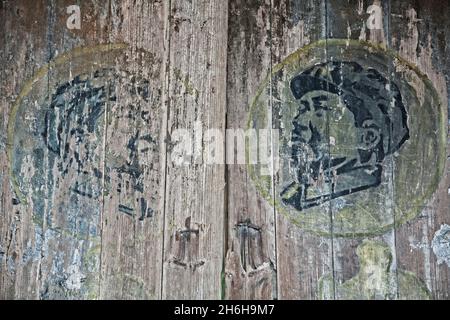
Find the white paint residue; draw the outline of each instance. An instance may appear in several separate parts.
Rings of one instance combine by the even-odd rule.
[[[332,136],[330,136],[330,141],[329,142],[331,146],[335,146],[336,142],[336,139]]]
[[[347,21],[347,38],[346,45],[348,48],[350,41],[352,32],[349,21]]]
[[[67,289],[72,290],[80,290],[81,288],[82,278],[83,280],[84,276],[80,271],[77,265],[72,265],[68,267],[67,271],[69,275],[66,281],[65,282]]]
[[[364,7],[363,0],[358,0],[358,10],[357,8],[358,15],[362,15],[364,12]]]
[[[72,263],[67,269],[68,278],[65,282],[67,289],[72,290],[80,290],[81,288],[82,281],[85,277],[85,275],[81,273],[80,269],[81,261],[81,257],[79,253],[78,249],[75,249],[72,259]]]
[[[366,41],[366,25],[364,21],[362,24],[362,25],[360,33],[359,40],[364,41]]]
[[[450,225],[443,224],[439,230],[435,234],[432,243],[432,247],[433,251],[437,258],[437,263],[439,264],[446,263],[449,268],[450,266]]]

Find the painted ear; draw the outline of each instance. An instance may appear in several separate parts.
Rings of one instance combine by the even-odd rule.
[[[363,122],[361,130],[361,136],[360,147],[365,150],[367,150],[374,149],[379,143],[381,139],[381,133],[379,127],[371,120],[367,120]]]

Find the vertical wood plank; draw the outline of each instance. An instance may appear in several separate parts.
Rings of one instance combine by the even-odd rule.
[[[9,17],[11,30],[20,30],[11,40],[12,56],[20,57],[13,69],[13,73],[21,74],[21,69],[30,72],[14,89],[15,100],[2,110],[9,113],[8,126],[8,159],[3,163],[8,163],[8,177],[12,190],[3,189],[6,195],[16,208],[3,211],[7,214],[13,214],[6,226],[10,231],[8,238],[10,252],[6,255],[14,258],[8,262],[10,271],[4,273],[4,280],[12,274],[15,279],[9,278],[8,296],[16,298],[49,299],[67,298],[72,299],[88,298],[96,295],[98,284],[98,265],[99,255],[94,252],[100,238],[99,218],[102,200],[97,197],[86,197],[75,191],[77,184],[83,182],[86,189],[101,194],[101,183],[88,177],[101,163],[103,148],[101,142],[102,122],[92,123],[99,135],[82,132],[86,128],[88,115],[83,114],[83,107],[88,103],[87,99],[75,97],[84,90],[76,86],[72,73],[83,72],[87,78],[91,75],[91,66],[96,57],[85,50],[71,50],[76,47],[101,43],[105,21],[100,19],[95,7],[90,4],[81,5],[81,11],[89,17],[83,21],[84,29],[72,31],[66,28],[67,11],[67,1],[53,1],[48,3],[23,1],[13,4],[9,2],[4,8],[13,14]],[[24,104],[34,101],[24,109]],[[89,153],[89,160],[82,158]]]
[[[101,268],[100,298],[105,299],[159,299],[161,292],[162,258],[162,240],[165,175],[165,126],[167,121],[163,96],[165,76],[164,58],[167,41],[165,37],[165,25],[168,18],[168,4],[158,1],[112,1],[110,6],[111,16],[111,27],[110,43],[123,42],[129,44],[128,59],[115,62],[117,69],[127,71],[124,77],[129,77],[131,81],[124,79],[115,84],[114,93],[116,98],[107,111],[107,126],[105,136],[105,175],[104,213],[102,219]]]
[[[327,1],[327,11],[326,15],[327,23],[327,38],[331,39],[333,38],[353,40],[357,39],[366,40],[366,26],[364,6],[363,2],[350,1],[349,3],[342,3],[331,1]],[[342,239],[336,238],[333,242],[334,281],[334,299],[344,299],[339,285],[349,280],[359,272],[359,261],[356,252],[357,247],[361,242],[357,239],[350,238]],[[324,298],[331,297],[331,293],[321,292],[320,298]],[[328,60],[334,60],[329,55]]]
[[[225,267],[225,299],[272,299],[276,297],[276,269],[275,230],[273,204],[269,203],[259,195],[250,177],[246,165],[237,163],[238,152],[242,151],[243,137],[245,133],[251,134],[247,127],[250,107],[261,83],[270,72],[270,1],[231,1],[229,5],[229,18],[227,90],[227,129],[232,133],[239,134],[237,138],[232,135],[227,136],[228,155],[227,178],[228,203],[227,248]],[[255,143],[249,136],[247,144]]]
[[[437,92],[444,109],[448,110],[448,97],[449,91],[448,78],[449,62],[448,58],[449,54],[448,48],[445,44],[449,37],[448,33],[449,27],[448,16],[450,12],[450,4],[437,1],[407,1],[401,2],[391,1],[391,27],[392,47],[400,56],[419,69],[431,82]],[[449,266],[444,261],[440,261],[436,252],[442,253],[441,241],[445,242],[445,232],[438,231],[450,224],[448,186],[449,188],[448,151],[448,135],[446,130],[447,147],[445,164],[443,175],[439,178],[440,182],[431,198],[418,209],[421,213],[416,219],[397,228],[396,232],[397,240],[398,263],[399,267],[416,275],[424,282],[425,290],[429,291],[434,299],[448,299],[450,294]],[[425,181],[429,178],[430,173],[422,173],[426,175],[421,179]],[[418,156],[417,161],[423,161],[424,152]],[[446,111],[446,123],[448,123],[448,115]],[[417,292],[417,287],[409,290]],[[419,99],[421,94],[418,88]]]
[[[306,215],[304,212],[296,213],[289,208],[291,214],[287,215],[277,212],[277,242],[278,254],[277,258],[278,272],[278,299],[317,299],[320,295],[319,280],[322,276],[333,274],[332,247],[332,237],[323,237],[314,232],[306,230],[304,226],[293,223],[292,218],[299,214]],[[324,40],[326,35],[326,27],[325,23],[326,9],[324,1],[273,1],[272,8],[272,63],[274,67],[289,55],[309,44],[313,44],[320,40]],[[288,68],[301,70],[326,60],[325,46],[315,51],[315,56],[308,61],[302,63],[294,62],[301,54],[290,60]],[[286,81],[285,74],[272,76],[274,92],[279,92],[274,96],[273,101],[288,99],[280,95],[281,90],[279,84],[282,80]],[[275,181],[275,191],[278,195],[290,177],[280,170]],[[282,117],[280,103],[274,102],[274,126],[281,130],[279,122]],[[281,168],[289,162],[290,154],[284,154],[280,150],[280,164]],[[325,219],[319,228],[329,233],[331,226],[329,219]],[[329,213],[328,208],[324,208],[322,214],[327,217]],[[291,120],[286,125],[291,126]],[[295,175],[295,170],[290,173]]]
[[[392,119],[389,134],[391,148],[396,148],[399,152],[389,152],[389,148],[383,148],[385,156],[382,166],[381,184],[374,189],[373,198],[378,199],[374,207],[367,201],[366,212],[376,216],[384,212],[388,214],[372,231],[350,237],[354,238],[353,244],[347,239],[335,240],[336,298],[425,299],[430,298],[431,280],[426,287],[427,275],[430,280],[431,251],[429,243],[412,240],[410,227],[420,223],[421,218],[427,211],[429,194],[425,190],[436,187],[435,177],[440,176],[441,158],[440,154],[443,148],[441,135],[444,130],[441,126],[442,117],[432,91],[420,73],[425,71],[446,101],[446,93],[443,84],[443,78],[430,67],[430,57],[427,57],[427,49],[418,45],[419,34],[414,26],[419,21],[414,17],[410,18],[410,24],[396,24],[392,22],[404,16],[395,11],[396,3],[393,10],[388,2],[376,1],[369,3],[359,1],[351,4],[355,9],[332,2],[329,10],[330,20],[330,36],[348,40],[348,46],[354,34],[351,22],[357,20],[353,18],[346,21],[346,17],[361,16],[366,20],[366,29],[363,25],[358,38],[375,44],[382,49],[374,49],[373,57],[379,56],[381,60],[372,59],[370,67],[381,72],[385,79],[391,100],[387,115]],[[394,118],[400,107],[399,96],[407,112],[404,124],[409,131],[405,141],[398,146],[399,118]],[[381,10],[381,28],[369,28],[370,10]],[[424,256],[415,255],[416,262],[412,262],[405,249],[411,250],[416,244],[425,252]],[[396,48],[407,62],[395,57],[382,48]],[[434,149],[433,153],[414,148],[419,145]],[[422,224],[421,237],[425,238],[430,237]],[[427,175],[418,180],[419,173],[414,170],[427,171]],[[424,107],[429,108],[426,116],[417,111]],[[408,32],[398,30],[400,26],[407,26],[412,29]],[[428,142],[418,142],[421,136],[431,137]],[[415,10],[408,4],[407,14],[415,14]],[[424,30],[423,37],[430,38],[431,34]],[[411,68],[407,63],[412,62],[418,69]],[[437,214],[432,209],[431,220]],[[407,39],[403,39],[401,35],[408,35]],[[426,210],[419,214],[424,205]],[[334,228],[336,231],[339,225],[335,223]],[[379,228],[387,222],[386,228]],[[433,125],[437,129],[427,129]],[[366,222],[371,222],[368,214]],[[411,191],[414,185],[417,191]],[[349,257],[358,258],[352,261]],[[386,58],[386,62],[378,64]],[[418,108],[419,103],[424,105]]]
[[[1,139],[2,143],[1,164],[1,174],[2,178],[1,189],[0,229],[1,227],[0,244],[0,299],[12,299],[16,298],[31,299],[35,298],[39,295],[38,274],[38,265],[39,257],[20,263],[23,258],[27,245],[39,255],[39,248],[35,241],[35,231],[30,211],[18,203],[17,198],[10,183],[10,176],[11,166],[9,161],[10,149],[8,145],[8,123],[10,119],[11,108],[21,89],[22,85],[27,79],[31,78],[36,70],[36,60],[42,66],[46,62],[45,45],[45,33],[40,29],[34,29],[28,18],[35,13],[39,13],[45,22],[47,12],[44,5],[38,3],[34,8],[26,7],[24,1],[15,3],[1,3],[1,16],[2,30],[1,41],[2,45],[1,56],[1,64],[4,66],[1,71]],[[16,40],[15,36],[22,38],[22,42]],[[35,50],[35,57],[31,54]],[[17,72],[17,70],[24,70],[24,72]]]
[[[221,297],[221,276],[223,265],[225,168],[223,164],[206,164],[210,156],[201,154],[206,145],[217,146],[216,153],[224,142],[219,136],[224,134],[226,93],[224,89],[226,84],[227,1],[186,1],[172,0],[170,8],[170,22],[168,109],[168,123],[167,128],[171,145],[167,151],[166,192],[164,235],[164,253],[162,298],[183,299],[212,299]],[[186,147],[187,151],[183,156],[187,163],[181,166],[176,162],[179,150]],[[177,129],[183,130],[191,139],[182,141],[186,136],[178,136]],[[214,137],[208,136],[207,129],[215,129],[217,134],[210,132]],[[190,141],[195,141],[197,145],[191,147]],[[218,163],[224,163],[218,154]]]
[[[372,204],[366,201],[365,208],[361,206],[355,211],[356,215],[363,217],[373,210],[376,217],[381,210],[386,213],[383,219],[373,227],[369,227],[369,219],[359,219],[355,221],[354,234],[347,230],[345,235],[337,235],[333,243],[335,274],[335,299],[396,299],[398,291],[397,284],[397,273],[394,223],[395,225],[393,198],[393,157],[388,157],[382,162],[380,184],[372,189],[376,201]],[[381,48],[387,48],[390,31],[388,21],[390,12],[388,2],[375,1],[371,2],[361,1],[351,1],[344,3],[328,1],[327,10],[328,39],[341,39],[348,41],[365,41]],[[337,234],[342,233],[341,222],[337,217],[340,212],[340,198],[331,201],[331,206],[333,213],[333,228]],[[345,57],[349,61],[359,63],[364,69],[377,68],[369,58],[367,62],[360,57],[349,55]],[[389,59],[380,71],[384,77],[384,85],[388,86],[391,81],[390,75],[392,67]],[[373,252],[382,261],[392,259],[385,264],[387,270],[370,275],[367,270],[385,268],[369,257]],[[340,63],[344,59],[334,52],[330,44],[328,59]],[[368,27],[371,10],[376,10],[376,28]],[[385,231],[376,232],[384,225],[393,225]],[[357,146],[348,145],[349,150],[356,150]],[[364,110],[356,110],[355,117]],[[358,193],[354,204],[358,205]],[[342,77],[350,76],[342,72]],[[332,117],[329,121],[337,121]],[[378,85],[369,83],[368,86]]]
[[[100,7],[90,4],[80,5],[80,15],[86,17],[82,22],[81,29],[68,30],[66,21],[68,17],[67,7],[72,4],[68,1],[53,1],[46,4],[48,12],[46,24],[46,50],[48,61],[55,61],[55,66],[50,67],[48,73],[47,96],[49,105],[42,105],[45,111],[45,118],[37,120],[44,126],[43,138],[46,145],[43,159],[36,158],[34,164],[37,169],[43,164],[43,192],[35,194],[33,213],[34,222],[43,229],[38,234],[42,242],[39,270],[40,299],[88,299],[97,297],[99,274],[100,219],[103,201],[101,196],[103,189],[101,181],[95,177],[95,171],[103,166],[103,135],[105,124],[95,114],[102,114],[104,105],[102,99],[89,98],[97,89],[101,91],[105,83],[89,85],[96,68],[101,68],[108,59],[100,60],[100,54],[77,48],[88,48],[108,41],[105,35],[107,20]],[[36,209],[43,205],[42,217]],[[63,58],[65,53],[69,55],[67,59]],[[33,149],[34,154],[40,149]]]

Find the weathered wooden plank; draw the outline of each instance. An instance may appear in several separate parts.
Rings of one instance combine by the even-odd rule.
[[[116,47],[102,46],[101,43],[109,43],[107,9],[94,3],[86,3],[80,6],[81,29],[68,29],[68,8],[72,3],[64,1],[47,4],[49,12],[46,27],[47,49],[49,58],[61,54],[61,60],[49,69],[49,94],[51,94],[51,103],[44,117],[46,131],[43,135],[47,145],[47,158],[43,164],[49,167],[44,172],[46,181],[43,188],[47,190],[48,203],[44,202],[45,209],[42,234],[43,250],[40,266],[40,299],[90,299],[98,297],[98,290],[100,274],[101,216],[103,209],[103,194],[104,190],[102,174],[104,163],[104,136],[106,124],[103,117],[111,100],[106,93],[111,77],[105,70],[110,68],[116,52]],[[65,52],[69,54],[65,60]]]
[[[11,251],[7,256],[16,257],[16,262],[9,260],[10,270],[15,270],[17,276],[11,292],[14,298],[35,298],[44,299],[67,298],[75,299],[92,297],[98,289],[98,254],[94,253],[99,241],[99,217],[102,200],[97,197],[85,197],[80,194],[86,191],[99,195],[102,187],[98,180],[89,178],[102,162],[102,125],[93,114],[101,113],[102,103],[88,101],[88,96],[95,91],[88,83],[93,76],[92,66],[100,60],[98,55],[110,48],[84,49],[71,51],[75,46],[90,46],[94,37],[96,45],[103,40],[97,35],[104,26],[90,19],[84,21],[84,29],[71,31],[66,28],[67,10],[65,2],[49,3],[23,1],[7,4],[6,9],[14,14],[10,17],[11,30],[23,29],[23,35],[11,41],[12,55],[18,57],[23,54],[30,62],[19,58],[13,72],[20,74],[19,70],[28,70],[35,75],[26,75],[27,79],[22,79],[16,94],[22,89],[15,102],[1,110],[9,112],[8,141],[9,178],[14,193],[7,198],[14,199],[17,209],[3,211],[8,214],[16,212],[10,226],[14,235],[9,235],[10,239],[14,239],[14,255]],[[96,17],[95,10],[89,3],[81,8],[89,17]],[[83,185],[84,191],[78,189],[78,185]],[[98,67],[102,67],[105,63],[99,62]],[[21,235],[16,230],[21,230],[25,233]]]
[[[330,39],[334,38],[352,40],[366,40],[366,35],[367,31],[366,22],[367,17],[364,10],[364,2],[360,1],[352,1],[346,3],[331,1],[327,1],[326,19],[327,29],[327,38]],[[334,284],[334,298],[331,293],[324,290],[320,294],[320,298],[331,298],[338,299],[347,298],[342,296],[341,284],[349,280],[359,273],[359,262],[356,250],[361,241],[351,237],[344,239],[336,237],[333,242]],[[325,282],[327,278],[325,275],[321,280]],[[333,57],[328,57],[327,60],[333,60]],[[330,275],[328,279],[332,280]]]
[[[226,45],[227,39],[227,1],[177,1],[171,1],[170,16],[168,103],[168,123],[167,128],[170,140],[167,152],[166,189],[162,298],[172,298],[209,299],[221,297],[221,275],[223,266],[225,166],[219,149],[224,143],[223,137],[225,126]],[[207,132],[208,128],[217,130]]]
[[[356,96],[362,98],[368,109],[382,139],[388,138],[389,144],[368,149],[376,151],[376,163],[380,165],[379,185],[371,188],[371,197],[376,201],[365,201],[365,208],[356,211],[356,215],[353,219],[356,233],[348,235],[358,241],[349,247],[347,239],[334,240],[336,298],[427,299],[430,294],[420,273],[410,271],[415,266],[399,262],[404,259],[404,255],[398,256],[398,248],[405,248],[406,233],[395,231],[394,227],[406,223],[413,224],[421,220],[416,218],[437,185],[436,178],[441,176],[443,141],[442,111],[437,104],[432,91],[419,72],[383,48],[390,48],[394,42],[392,36],[398,34],[408,34],[404,32],[393,32],[391,17],[399,16],[392,12],[388,2],[368,3],[367,12],[378,15],[379,27],[371,28],[378,23],[367,15],[366,30],[359,33],[359,39],[379,45],[371,50],[368,60],[360,56],[356,50],[352,55],[350,49],[342,48],[336,56],[344,56],[347,60],[358,62],[362,67],[361,71],[377,76],[364,79],[359,78],[359,84],[353,87],[350,94],[354,94],[356,87],[364,88]],[[352,31],[351,23],[345,19],[356,12],[363,14],[367,11],[364,2],[356,2],[344,7],[334,2],[329,8],[330,22],[330,35],[339,38],[348,39],[346,47],[353,46],[351,41]],[[382,107],[383,101],[391,101],[384,116],[389,119],[389,127],[385,131],[380,120],[374,117],[375,108],[366,97],[368,88],[374,88],[369,97],[375,96],[377,105]],[[348,258],[356,256],[358,260],[358,272],[347,279],[351,273],[345,270],[355,270],[355,265],[344,263]],[[336,212],[337,200],[333,200],[333,229],[337,232],[339,225]],[[417,43],[413,46],[414,50],[405,46],[405,41],[399,41],[400,47],[408,54],[416,55]],[[422,156],[418,153],[425,146],[434,150],[421,152]],[[358,219],[358,214],[366,212],[364,220]],[[332,45],[327,50],[332,57]],[[358,192],[358,197],[364,197],[364,192]],[[374,225],[370,222],[372,217],[376,218]],[[424,171],[428,172],[426,176],[419,174]],[[345,226],[345,219],[341,221],[341,226]],[[422,113],[425,108],[429,109],[426,114]],[[340,81],[345,90],[345,81]],[[351,5],[359,9],[352,11]],[[343,74],[344,79],[351,74]],[[329,39],[328,44],[335,44]],[[424,265],[428,263],[425,256]],[[357,242],[358,247],[353,251]]]
[[[227,204],[228,208],[227,243],[227,250],[225,264],[225,299],[269,299],[276,298],[276,259],[274,214],[273,203],[267,202],[258,192],[249,174],[247,165],[239,161],[239,157],[243,150],[244,134],[249,133],[247,145],[258,143],[251,138],[248,123],[250,109],[259,86],[270,73],[270,1],[231,1],[229,5],[229,17],[227,77],[227,128],[229,133],[237,133],[236,138],[232,135],[227,136],[227,156],[231,159],[227,161]]]
[[[374,160],[362,160],[360,141],[352,139],[353,130],[343,126],[347,125],[335,117],[330,117],[330,141],[338,137],[341,129],[347,133],[347,144],[344,149],[337,145],[331,147],[334,159],[345,154],[348,160],[355,156],[363,166],[375,168],[377,184],[371,188],[368,184],[375,174],[367,176],[355,174],[347,187],[354,188],[368,188],[367,191],[357,191],[352,195],[334,198],[331,202],[331,209],[333,213],[333,227],[336,237],[333,242],[335,295],[335,299],[395,299],[397,295],[397,277],[395,245],[392,171],[393,173],[393,158],[379,152]],[[348,111],[353,103],[348,94],[364,102],[350,113],[357,128],[365,126],[357,120],[368,110],[368,115],[361,118],[375,119],[377,107],[372,106],[372,100],[365,98],[368,90],[362,87],[373,88],[390,85],[391,60],[385,58],[382,48],[386,48],[389,31],[389,8],[387,2],[377,2],[351,1],[344,3],[329,1],[327,7],[328,61],[335,61],[331,68],[337,67],[340,71],[343,80],[334,80],[341,91],[339,95],[342,103]],[[379,53],[369,54],[367,61],[356,50],[363,50],[363,45],[354,41],[366,41],[381,48],[380,54],[382,63],[378,63],[376,59],[370,60]],[[341,39],[350,49],[342,55],[343,50],[335,51],[335,42],[331,39]],[[349,93],[344,81],[354,81],[360,73],[361,77],[356,84],[360,88]],[[384,91],[378,90],[376,99],[389,104],[389,89]],[[372,81],[364,75],[372,70],[382,75],[378,81]],[[334,177],[336,182],[347,174],[357,173],[354,167]],[[344,210],[353,211],[354,219],[351,226]],[[377,150],[381,150],[379,145],[366,149],[373,154]],[[347,68],[347,62],[359,64],[357,68]],[[371,268],[380,271],[371,274]],[[379,261],[370,254],[378,255]],[[385,140],[389,141],[390,134]],[[334,124],[338,125],[334,131]],[[377,128],[382,126],[376,123]],[[376,220],[372,224],[371,219]]]
[[[431,81],[431,85],[438,94],[443,111],[441,115],[445,117],[445,133],[438,131],[447,136],[448,77],[449,63],[449,51],[445,44],[449,37],[448,33],[449,27],[448,16],[450,12],[450,7],[448,3],[437,1],[410,1],[398,2],[392,1],[391,6],[391,28],[392,48],[404,59],[416,67]],[[422,280],[434,299],[449,299],[450,290],[449,267],[445,260],[439,261],[448,251],[442,244],[449,240],[445,233],[445,226],[449,224],[449,210],[450,206],[448,192],[449,181],[448,160],[448,142],[447,145],[445,165],[437,162],[436,167],[443,167],[437,179],[441,182],[431,190],[432,196],[417,209],[420,213],[418,217],[410,222],[397,228],[396,233],[398,254],[397,259],[399,267],[414,274]],[[427,148],[433,148],[435,153],[439,152],[434,144],[424,144],[418,151],[415,159],[411,159],[410,167],[423,167],[417,173],[423,183],[432,177],[432,172],[423,168],[427,157]],[[416,87],[418,97],[421,101],[428,99],[431,94],[422,88]],[[421,126],[426,127],[426,117],[422,118]],[[410,291],[417,292],[417,288],[411,287]],[[425,101],[425,105],[429,108],[431,103]],[[428,113],[434,112],[430,108]]]
[[[100,299],[160,299],[161,289],[162,261],[162,242],[165,170],[165,126],[167,121],[163,97],[165,77],[164,55],[167,42],[165,26],[168,18],[168,4],[158,1],[113,1],[110,8],[111,14],[111,28],[110,43],[123,42],[129,44],[127,59],[113,62],[115,68],[123,73],[113,85],[116,98],[107,111],[107,126],[105,136],[105,162],[103,170],[105,176],[104,213],[102,217],[101,268]]]
[[[1,193],[0,226],[1,230],[0,241],[1,252],[0,279],[0,299],[12,299],[16,298],[31,299],[38,297],[39,293],[38,274],[38,265],[40,257],[40,252],[35,240],[35,230],[32,219],[32,215],[23,206],[19,208],[17,198],[10,184],[10,169],[8,139],[7,135],[9,115],[13,104],[21,89],[23,82],[30,78],[36,70],[36,60],[41,66],[46,62],[45,45],[45,34],[34,29],[31,20],[26,18],[38,13],[45,20],[48,12],[43,4],[37,4],[33,7],[26,7],[23,2],[14,4],[1,2],[1,18],[2,28],[1,41],[2,45],[1,54],[1,62],[2,66],[1,73],[1,139],[2,143],[1,164],[1,174],[2,178]],[[23,262],[23,254],[27,246],[36,251],[37,259],[32,259]],[[16,41],[15,36],[19,36],[24,42]],[[35,55],[30,54],[36,49]],[[21,69],[24,72],[16,72]]]
[[[331,225],[329,216],[330,212],[328,206],[322,206],[318,210],[302,209],[292,203],[288,203],[288,194],[285,190],[289,189],[289,181],[296,181],[300,174],[301,168],[292,163],[296,157],[293,146],[300,145],[296,142],[300,136],[294,136],[293,131],[300,108],[299,97],[294,97],[291,84],[294,78],[315,64],[326,61],[326,49],[325,42],[317,43],[326,37],[326,27],[325,23],[326,11],[325,1],[274,1],[272,9],[272,64],[274,69],[272,78],[274,127],[280,130],[280,167],[275,182],[275,195],[279,205],[277,209],[277,241],[278,255],[277,259],[278,271],[278,299],[317,299],[319,295],[319,279],[326,274],[333,274]],[[329,139],[325,135],[323,141],[317,144],[324,146]],[[323,237],[319,235],[324,233],[330,235]],[[283,142],[284,138],[293,144]],[[304,46],[312,44],[310,48]]]

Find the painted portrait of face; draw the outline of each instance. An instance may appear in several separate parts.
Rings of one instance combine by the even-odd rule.
[[[316,65],[293,78],[290,83],[290,89],[297,102],[297,109],[292,121],[291,148],[291,157],[292,181],[281,191],[283,203],[299,210],[312,207],[335,198],[377,186],[381,183],[383,163],[386,156],[398,150],[409,137],[406,110],[400,93],[396,85],[389,81],[374,69],[369,68],[365,69],[355,62],[330,62]]]
[[[59,232],[60,226],[64,226],[66,233],[94,237],[98,236],[98,224],[103,197],[113,194],[121,201],[108,202],[108,209],[141,221],[156,214],[158,206],[158,183],[147,183],[154,171],[159,170],[159,124],[159,119],[160,89],[150,82],[157,76],[157,67],[153,67],[151,54],[142,55],[148,67],[144,72],[122,63],[127,58],[123,47],[116,48],[102,47],[93,51],[88,49],[69,53],[70,60],[63,56],[52,65],[52,69],[46,70],[31,81],[32,86],[25,86],[24,96],[17,101],[17,115],[11,123],[11,132],[20,133],[10,136],[12,149],[11,154],[12,170],[15,178],[13,182],[18,202],[28,203],[33,213],[33,219],[37,226],[46,225]]]
[[[57,163],[57,168],[61,179],[70,181],[69,190],[80,196],[97,199],[101,194],[104,178],[106,184],[110,185],[112,175],[118,180],[126,181],[134,192],[144,195],[143,177],[144,169],[141,159],[145,157],[149,157],[155,142],[152,136],[148,131],[149,115],[144,105],[148,103],[150,93],[149,82],[145,79],[130,75],[129,73],[108,68],[103,68],[88,74],[78,75],[68,82],[61,84],[52,95],[50,105],[46,110],[41,135],[49,151],[46,162]],[[118,119],[123,122],[127,121],[139,129],[133,134],[116,134],[117,142],[114,152],[106,148],[106,161],[103,163],[103,157],[98,157],[104,147],[102,134],[107,108],[113,117],[107,120],[114,121]],[[131,212],[131,207],[127,211],[127,206],[123,205],[118,209],[127,214]],[[142,219],[150,212],[144,212]],[[119,189],[123,186],[115,186]]]

